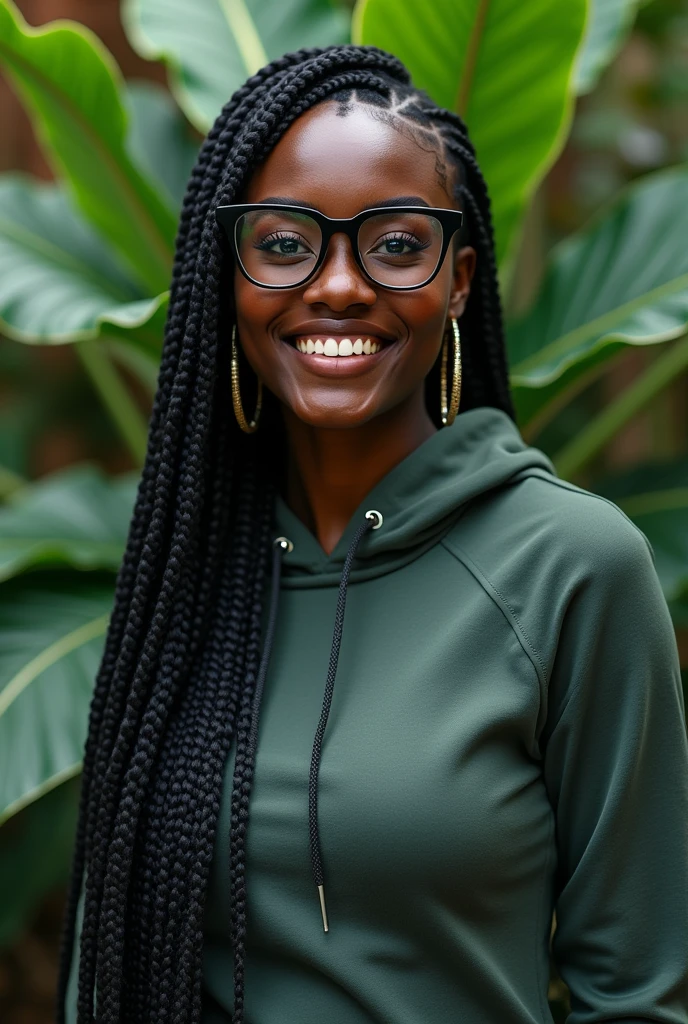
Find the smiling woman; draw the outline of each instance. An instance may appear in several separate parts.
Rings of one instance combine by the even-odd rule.
[[[91,710],[71,899],[67,914],[58,1013],[59,1024],[418,1024],[552,1024],[547,1003],[549,940],[555,910],[554,958],[572,993],[572,1023],[688,1020],[688,862],[688,756],[676,642],[648,543],[617,506],[558,478],[549,459],[517,432],[510,396],[487,191],[463,122],[413,87],[401,63],[376,48],[346,46],[290,54],[261,70],[228,101],[203,146],[182,207],[165,344],[144,469]]]

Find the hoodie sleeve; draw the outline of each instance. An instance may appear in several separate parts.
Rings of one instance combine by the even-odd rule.
[[[688,744],[677,648],[672,623],[646,537],[616,508],[609,523],[609,505],[603,516],[606,528],[585,542],[591,553],[568,598],[552,665],[542,746],[545,781],[555,816],[559,862],[552,952],[557,968],[571,991],[571,1012],[566,1024],[658,1022],[688,1024]]]

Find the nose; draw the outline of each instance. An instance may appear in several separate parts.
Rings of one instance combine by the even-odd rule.
[[[317,274],[308,284],[302,299],[309,304],[323,303],[333,310],[341,311],[352,305],[362,304],[368,306],[373,305],[377,298],[377,294],[360,270],[354,258],[350,240],[343,234],[337,234],[332,236],[324,261]]]

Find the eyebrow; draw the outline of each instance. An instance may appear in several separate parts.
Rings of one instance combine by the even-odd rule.
[[[370,209],[405,206],[420,206],[430,208],[430,204],[420,196],[401,196],[382,199],[365,205],[360,212],[362,212]],[[323,213],[318,206],[291,197],[276,196],[272,196],[259,201],[265,204],[297,206]]]

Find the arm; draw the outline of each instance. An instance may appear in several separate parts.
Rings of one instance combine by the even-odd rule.
[[[553,957],[570,990],[572,1011],[566,1024],[657,1022],[688,1024],[688,746],[677,650],[670,616],[644,536],[621,515],[612,534],[591,542],[596,551],[571,594],[561,628],[549,684],[547,719],[542,733],[545,781],[556,818],[559,865]]]

